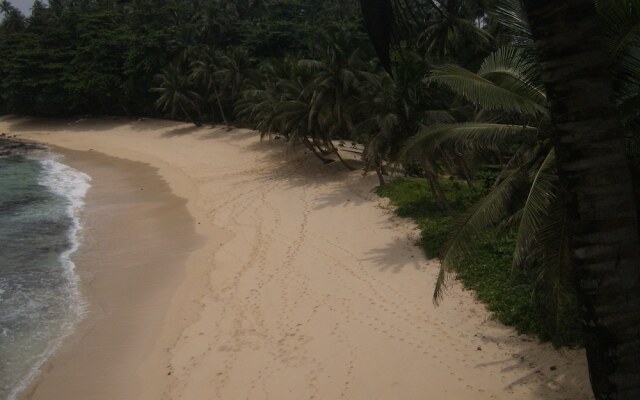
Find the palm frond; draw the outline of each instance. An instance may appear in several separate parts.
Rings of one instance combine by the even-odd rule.
[[[407,140],[403,146],[402,155],[407,156],[421,152],[431,153],[437,149],[447,149],[462,153],[468,150],[473,151],[479,151],[491,149],[505,148],[519,141],[525,140],[530,141],[537,136],[537,128],[526,126],[469,122],[467,123],[445,124],[438,124],[423,127],[417,134]]]
[[[447,278],[455,263],[461,256],[469,251],[473,239],[495,226],[498,221],[507,216],[512,205],[514,194],[524,186],[528,184],[528,171],[531,163],[527,163],[514,171],[479,202],[468,210],[462,218],[458,221],[451,237],[446,246],[441,261],[441,267],[434,291],[433,299],[436,304],[441,300],[448,283]]]
[[[539,79],[539,64],[530,62],[524,55],[524,50],[512,47],[502,47],[485,58],[477,74],[491,81],[495,84],[499,86],[529,99],[540,105],[545,106],[546,102],[546,93]]]
[[[533,43],[533,39],[531,31],[522,2],[522,0],[497,0],[494,9],[493,14],[498,17],[498,20],[502,27],[506,29],[509,34],[512,43],[519,45],[527,44],[531,45]]]
[[[549,206],[545,220],[536,234],[536,240],[530,251],[537,256],[537,275],[536,288],[534,292],[534,298],[537,303],[541,303],[547,314],[546,322],[554,336],[565,333],[569,330],[580,331],[580,325],[566,316],[575,315],[576,309],[575,299],[571,294],[573,290],[571,255],[568,239],[569,235],[569,219],[566,207],[561,198],[557,197]]]
[[[555,170],[555,153],[552,149],[546,157],[536,172],[523,209],[517,234],[512,267],[513,272],[523,270],[526,260],[531,257],[531,249],[533,244],[538,238],[538,233],[549,217],[549,209],[555,200],[558,192],[557,187],[558,177]]]
[[[612,71],[614,76],[617,99],[620,104],[638,97],[640,92],[640,0],[610,0],[608,1],[596,1],[596,6],[601,17],[604,36],[603,40],[612,57]]]
[[[447,110],[427,110],[419,113],[418,118],[426,125],[431,124],[435,124],[454,123],[455,119],[451,112]]]
[[[449,64],[435,67],[432,72],[426,79],[427,84],[436,84],[444,86],[471,102],[484,108],[490,110],[521,113],[526,115],[535,116],[546,114],[547,111],[545,107],[526,97],[504,88],[497,85],[493,82],[481,76],[456,65]]]

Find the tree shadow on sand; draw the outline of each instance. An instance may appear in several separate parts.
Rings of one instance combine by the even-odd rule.
[[[412,267],[416,270],[424,270],[426,265],[423,259],[419,254],[420,250],[415,244],[415,240],[409,237],[396,237],[394,240],[382,247],[370,250],[366,253],[368,257],[364,258],[365,261],[369,261],[378,266],[380,271],[390,271],[394,273],[400,273],[407,267]]]
[[[116,117],[90,118],[91,119],[81,118],[57,119],[47,118],[27,117],[10,115],[1,117],[0,122],[8,123],[8,128],[13,132],[35,132],[39,131],[48,132],[58,132],[62,131],[79,132],[94,132],[110,130],[117,126],[132,121],[126,118]]]
[[[174,129],[172,129],[162,133],[160,136],[162,138],[170,138],[183,136],[191,134],[198,131],[203,128],[192,125],[188,125],[188,126],[179,127]]]
[[[475,368],[491,367],[499,366],[502,373],[518,374],[517,378],[505,383],[504,390],[511,390],[519,386],[526,386],[534,389],[535,397],[543,399],[562,398],[562,393],[580,393],[581,391],[586,393],[586,399],[591,399],[589,387],[585,388],[584,383],[588,378],[575,376],[576,370],[568,371],[576,361],[574,356],[569,357],[565,351],[550,349],[542,352],[540,346],[552,346],[548,344],[540,344],[539,339],[524,335],[518,335],[514,333],[513,337],[506,341],[501,336],[482,335],[480,339],[487,345],[494,344],[500,347],[516,347],[509,358],[476,364]],[[548,359],[549,351],[557,351],[560,356]],[[511,329],[506,327],[502,329]]]

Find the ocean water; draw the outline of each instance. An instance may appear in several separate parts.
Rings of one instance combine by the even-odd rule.
[[[61,158],[52,154],[43,154],[36,156],[13,156],[0,159],[0,399],[13,400],[37,375],[42,364],[56,349],[64,337],[69,334],[84,312],[84,306],[78,287],[78,278],[71,257],[78,247],[81,239],[81,215],[85,195],[90,186],[90,177],[63,164]]]

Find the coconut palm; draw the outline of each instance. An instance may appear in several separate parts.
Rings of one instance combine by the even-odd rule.
[[[460,59],[461,54],[470,50],[476,51],[489,50],[494,42],[493,38],[481,25],[476,17],[468,6],[469,2],[461,0],[447,0],[436,2],[430,2],[431,6],[428,10],[429,15],[428,22],[418,36],[418,43],[425,48],[430,55],[440,60],[451,60]]]
[[[250,56],[247,50],[242,48],[236,48],[232,51],[227,53],[220,53],[219,62],[219,67],[216,72],[216,81],[220,82],[221,88],[227,97],[231,105],[235,104],[240,98],[240,94],[246,84],[251,78],[254,72],[254,61]]]
[[[190,78],[196,82],[200,83],[205,90],[205,99],[207,103],[211,108],[211,113],[213,117],[219,112],[222,119],[225,125],[229,126],[224,107],[221,86],[221,82],[217,79],[217,74],[219,70],[219,54],[213,49],[206,45],[199,54],[197,59],[191,63],[191,74]],[[215,108],[217,105],[217,112]]]
[[[540,282],[549,288],[550,284],[541,279],[555,276],[550,271],[556,268],[566,272],[571,268],[569,263],[556,264],[558,260],[565,261],[558,255],[555,247],[544,248],[545,237],[539,237],[545,225],[545,219],[558,207],[555,201],[559,196],[559,187],[556,179],[552,179],[555,166],[555,157],[550,140],[550,122],[546,104],[546,94],[536,79],[538,75],[536,67],[520,56],[521,49],[503,48],[487,57],[476,74],[455,65],[445,65],[434,68],[427,80],[428,83],[447,87],[470,103],[474,111],[470,121],[425,126],[418,134],[408,140],[404,147],[410,152],[449,153],[479,153],[517,148],[511,157],[493,191],[470,210],[454,232],[444,252],[442,260],[440,277],[435,292],[436,301],[441,296],[447,270],[452,270],[459,256],[469,249],[473,238],[478,236],[506,220],[519,222],[513,265],[514,273],[522,273],[524,268],[532,264],[539,270]],[[559,231],[564,232],[563,226],[558,226]],[[540,251],[533,252],[534,247]]]
[[[25,18],[20,11],[15,7],[7,0],[2,0],[0,3],[0,12],[3,16],[3,19],[0,24],[0,27],[7,32],[14,32],[18,31],[24,27]]]
[[[168,113],[173,119],[182,115],[197,126],[201,126],[200,122],[193,118],[193,114],[198,112],[197,102],[199,97],[197,93],[190,88],[191,83],[188,75],[180,63],[176,62],[170,64],[159,74],[154,78],[159,82],[159,86],[150,89],[151,92],[159,94],[159,98],[156,100],[155,105],[157,109],[164,113]]]
[[[542,68],[541,76],[547,91],[555,100],[549,104],[553,120],[552,132],[555,140],[558,171],[568,191],[566,202],[569,212],[571,239],[569,243],[584,312],[585,340],[592,387],[598,399],[635,399],[640,397],[640,295],[640,245],[637,202],[626,155],[625,134],[614,98],[614,75],[610,73],[611,53],[603,44],[602,23],[592,0],[567,0],[560,5],[551,1],[523,1]],[[570,32],[561,32],[559,28],[567,25],[572,27]],[[624,3],[637,6],[637,1]]]
[[[314,103],[313,78],[308,69],[302,68],[294,60],[286,60],[279,64],[268,63],[261,66],[261,71],[263,78],[260,86],[244,90],[236,108],[239,116],[253,122],[256,129],[261,132],[262,137],[275,133],[283,135],[288,141],[291,146],[302,144],[312,151],[315,156],[325,163],[334,162],[325,156],[331,152],[329,143],[330,137],[322,134],[327,131],[322,128],[320,114],[325,108]]]
[[[394,66],[393,73],[394,79],[387,75],[368,80],[367,96],[363,96],[349,108],[351,114],[364,116],[356,127],[356,131],[363,132],[368,138],[363,155],[367,169],[374,169],[377,173],[380,184],[384,184],[384,164],[415,161],[402,152],[402,142],[415,135],[421,125],[439,122],[449,122],[454,119],[446,110],[437,108],[445,104],[438,104],[437,98],[445,94],[427,90],[420,82],[430,67],[426,59],[411,51],[404,50],[398,56],[399,61]],[[432,167],[435,163],[431,154],[421,153],[415,157],[422,166],[426,177],[441,207],[448,208],[448,203],[440,186],[436,172]]]
[[[524,184],[528,187],[528,216],[522,211],[520,220],[539,232],[537,241],[545,250],[555,243],[557,258],[571,264],[572,270],[570,281],[577,289],[583,309],[585,340],[593,390],[598,399],[630,399],[640,397],[640,369],[636,355],[640,346],[637,332],[640,328],[640,272],[640,262],[636,200],[626,159],[625,136],[613,97],[615,70],[610,68],[611,46],[607,50],[603,42],[600,27],[607,22],[599,15],[591,0],[572,0],[562,3],[530,0],[506,2],[524,6],[540,65],[540,81],[550,96],[548,137],[538,137],[532,151],[526,149],[511,163],[493,191],[471,211],[458,235],[478,229],[487,221],[500,220],[511,206],[518,187]],[[453,68],[440,71],[442,83],[476,104],[483,103],[488,110],[482,118],[488,117],[505,107],[507,117],[519,114],[537,118],[539,102],[522,100],[523,95],[532,94],[532,86],[510,78],[499,81]],[[387,31],[376,48],[385,59],[384,42],[391,32]],[[621,0],[622,10],[635,7],[638,2]],[[480,129],[467,129],[467,134],[479,135]],[[433,141],[440,135],[432,132],[425,136]],[[633,28],[620,37],[635,37]],[[549,151],[540,151],[544,145],[549,145]],[[572,27],[570,32],[563,30],[567,25]],[[564,231],[566,240],[558,239]],[[606,2],[596,2],[602,8]],[[369,16],[381,16],[370,11]],[[615,32],[617,26],[608,25]],[[509,134],[510,128],[500,133]],[[530,171],[536,171],[532,180]]]
[[[298,66],[313,75],[310,89],[312,93],[311,101],[313,108],[310,116],[322,129],[322,142],[330,151],[334,152],[343,164],[350,169],[354,169],[344,161],[333,144],[332,139],[353,139],[354,122],[349,111],[349,102],[361,95],[363,84],[367,79],[374,79],[373,75],[365,71],[359,48],[353,48],[350,42],[352,38],[345,32],[339,32],[333,37],[325,37],[325,43],[322,60],[312,60],[308,59],[299,61]]]
[[[203,2],[197,1],[193,16],[193,22],[197,29],[199,40],[204,43],[217,47],[223,45],[228,35],[233,29],[233,25],[239,16],[238,6],[235,1],[225,0],[211,0]]]

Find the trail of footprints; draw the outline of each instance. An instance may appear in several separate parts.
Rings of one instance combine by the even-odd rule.
[[[244,238],[250,243],[251,251],[247,254],[237,256],[242,262],[232,278],[225,282],[216,282],[217,292],[214,299],[221,309],[215,321],[210,346],[189,365],[194,368],[214,350],[215,356],[223,359],[222,366],[210,379],[214,389],[214,398],[223,399],[231,374],[241,354],[246,351],[266,351],[271,359],[259,366],[246,388],[246,399],[272,399],[269,385],[275,377],[292,368],[304,368],[308,399],[318,399],[326,383],[325,365],[308,351],[309,327],[320,310],[331,311],[336,317],[328,332],[342,350],[344,373],[333,372],[332,385],[339,385],[339,399],[348,399],[356,377],[357,351],[346,332],[349,324],[359,324],[380,333],[390,340],[408,345],[435,361],[450,374],[455,374],[450,361],[451,354],[445,355],[441,348],[426,345],[425,335],[445,340],[453,345],[469,346],[468,342],[456,337],[441,320],[429,314],[424,306],[409,297],[399,288],[380,278],[350,250],[309,230],[309,216],[313,209],[313,202],[320,194],[311,183],[306,187],[301,198],[289,200],[302,202],[302,211],[293,238],[283,232],[281,211],[270,198],[270,194],[286,184],[286,178],[304,168],[301,163],[290,163],[278,168],[264,178],[261,186],[245,191],[241,183],[233,188],[210,209],[209,216],[214,220],[222,214],[227,218],[222,228],[250,227],[254,234],[251,238]],[[333,284],[333,290],[317,287],[297,258],[303,248],[316,254],[318,259],[326,260],[312,273],[329,275]],[[265,320],[262,308],[266,288],[276,289],[280,308],[275,320]],[[284,259],[275,261],[267,259],[269,248],[286,245]],[[351,299],[339,295],[342,291],[358,297],[358,302],[368,304],[368,310],[354,308]],[[315,305],[310,310],[299,310],[301,299],[311,299]],[[316,246],[306,240],[310,235],[322,241]],[[466,363],[467,359],[460,357],[456,361]],[[398,323],[386,322],[395,319]]]
[[[261,321],[261,315],[252,310],[251,314],[252,318],[248,318],[247,311],[242,303],[238,298],[238,288],[243,275],[255,265],[264,265],[264,260],[266,249],[266,244],[277,229],[277,220],[270,230],[269,235],[265,235],[262,213],[258,213],[254,207],[256,237],[252,244],[252,248],[248,259],[230,281],[219,284],[219,293],[214,294],[214,300],[222,306],[220,314],[216,320],[212,331],[213,335],[213,342],[217,347],[209,346],[206,351],[196,357],[192,357],[191,368],[195,368],[212,350],[223,351],[226,357],[222,371],[216,374],[211,380],[214,385],[214,392],[217,398],[221,398],[223,389],[227,383],[240,349],[245,345],[242,341],[242,334],[237,334],[244,331],[243,322],[252,320],[256,325],[252,331],[259,335],[264,331],[264,321]],[[255,203],[265,198],[268,192],[274,190],[281,180],[271,180],[253,190],[247,191],[237,190],[238,193],[231,193],[210,211],[209,216],[212,217],[214,213],[225,208],[231,208],[224,214],[232,216],[231,224],[241,225],[237,219]],[[232,317],[232,335],[226,334],[223,328],[223,323]],[[295,166],[284,170],[283,175],[287,175],[295,171]],[[229,338],[225,343],[222,338]],[[175,381],[172,386],[176,388]]]
[[[230,214],[235,225],[242,225],[238,219],[254,205],[252,212],[252,224],[255,224],[256,237],[253,242],[252,249],[248,260],[233,277],[233,281],[228,288],[230,294],[228,298],[236,305],[236,310],[230,316],[233,320],[233,333],[230,337],[236,340],[241,336],[242,324],[247,314],[247,307],[253,316],[252,320],[256,322],[255,330],[264,333],[263,338],[267,338],[265,322],[260,311],[259,295],[265,283],[260,283],[251,292],[248,299],[239,298],[239,290],[240,282],[248,270],[254,267],[258,268],[260,277],[264,276],[264,270],[266,262],[266,253],[268,249],[268,245],[277,231],[279,224],[279,217],[277,213],[269,230],[265,233],[263,207],[266,203],[266,196],[279,185],[275,183],[269,185],[264,185],[253,191],[245,191],[233,198],[237,199],[231,201],[232,207]],[[229,353],[224,362],[223,371],[215,378],[214,387],[216,398],[222,398],[223,390],[228,382],[229,376],[238,357],[241,348],[236,346],[235,350]],[[215,328],[218,333],[218,343],[223,332],[222,322],[226,320],[228,309],[225,305]],[[239,208],[236,205],[240,197],[250,197]],[[270,205],[269,209],[273,212],[274,208]],[[293,173],[294,169],[288,172]]]
[[[409,307],[400,305],[387,299],[381,291],[385,289],[401,300],[405,300],[404,296],[389,285],[374,277],[353,254],[342,247],[325,240],[332,248],[332,252],[338,249],[349,256],[349,261],[354,261],[358,268],[357,272],[336,257],[316,247],[313,248],[320,256],[332,261],[334,265],[325,272],[335,276],[336,285],[343,285],[344,280],[338,272],[347,273],[353,278],[367,285],[366,293],[361,289],[350,287],[345,288],[350,292],[357,294],[368,301],[375,309],[373,313],[354,312],[346,298],[338,299],[330,294],[325,295],[309,289],[308,277],[295,264],[295,259],[305,241],[307,233],[308,216],[311,211],[311,204],[306,190],[302,198],[304,209],[296,238],[290,238],[284,262],[272,268],[272,273],[265,273],[265,262],[257,262],[261,278],[279,276],[280,297],[282,305],[276,326],[280,327],[279,339],[276,343],[275,359],[279,362],[279,367],[265,366],[260,370],[250,386],[246,398],[250,398],[259,384],[262,388],[262,395],[269,393],[266,386],[271,376],[280,372],[287,366],[311,365],[315,367],[308,373],[309,398],[315,398],[319,393],[318,378],[323,366],[304,353],[304,345],[295,339],[302,339],[301,329],[310,322],[319,307],[327,307],[334,312],[340,314],[346,323],[353,321],[366,325],[390,338],[413,346],[427,354],[426,346],[410,332],[384,322],[376,315],[381,311],[397,316],[409,324],[415,326],[415,318],[410,318],[409,308],[417,309],[416,304],[409,303]],[[338,322],[332,332],[338,342],[346,345],[348,357],[346,374],[340,394],[340,398],[346,398],[354,372],[354,352],[347,336],[342,331]],[[304,324],[291,319],[300,299],[309,296],[319,300]],[[265,208],[277,215],[277,209],[266,200],[267,191],[262,191],[257,208],[262,212],[255,214],[258,222]],[[253,290],[251,295],[254,310],[260,308],[260,290]],[[252,203],[248,202],[233,211],[235,223],[239,223],[237,217],[249,208]],[[226,361],[225,370],[229,372],[237,356],[237,352]],[[259,235],[254,245],[266,253],[263,239]],[[226,381],[220,378],[218,388],[223,387]],[[265,282],[258,281],[257,289],[261,289]],[[252,254],[247,266],[256,261]],[[235,276],[239,279],[244,272],[244,268]],[[258,232],[262,232],[262,227],[258,227]],[[433,354],[433,358],[437,359],[438,355]],[[217,396],[222,394],[219,389]]]
[[[299,231],[299,238],[291,243],[287,250],[284,262],[270,271],[266,271],[266,254],[273,237],[277,233],[280,217],[278,209],[267,201],[267,196],[277,185],[271,186],[231,196],[216,209],[230,205],[231,222],[239,226],[242,224],[239,218],[253,206],[253,223],[256,227],[257,236],[253,241],[253,248],[248,260],[234,276],[232,283],[226,285],[227,300],[234,299],[237,307],[225,304],[215,329],[218,333],[215,338],[218,342],[221,338],[222,322],[232,313],[236,332],[241,330],[242,322],[246,317],[245,309],[248,301],[252,312],[253,320],[257,322],[257,329],[268,331],[260,312],[260,298],[264,285],[279,275],[280,298],[283,304],[278,320],[279,333],[262,335],[275,360],[279,361],[281,367],[274,369],[269,365],[264,366],[257,374],[256,378],[252,381],[248,390],[247,398],[251,398],[251,394],[261,383],[263,396],[269,396],[265,386],[270,376],[281,371],[284,366],[299,365],[313,365],[308,380],[310,398],[316,398],[319,390],[317,383],[317,375],[323,367],[305,353],[295,354],[306,347],[300,341],[304,338],[300,332],[303,323],[295,324],[289,317],[296,307],[300,299],[306,296],[308,284],[294,265],[296,256],[305,241],[307,220],[311,205],[306,202]],[[223,371],[217,374],[212,380],[214,384],[216,398],[222,398],[224,388],[234,364],[238,358],[239,350],[237,342],[224,361]],[[255,266],[258,270],[256,286],[244,300],[237,297],[240,281],[248,270]],[[265,208],[269,210],[273,217],[266,235],[263,216]],[[299,295],[293,297],[290,289],[294,287],[302,290]],[[248,201],[241,200],[249,197]]]

